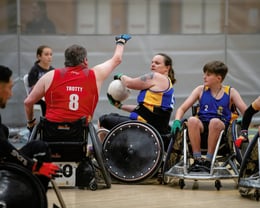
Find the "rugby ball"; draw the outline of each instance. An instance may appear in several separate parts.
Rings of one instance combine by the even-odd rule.
[[[131,90],[123,85],[121,81],[119,80],[114,80],[109,84],[108,88],[107,93],[111,95],[112,96],[114,100],[122,102],[122,101],[126,100],[129,96],[131,92]]]

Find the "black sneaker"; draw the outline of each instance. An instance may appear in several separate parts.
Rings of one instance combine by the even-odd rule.
[[[210,172],[211,166],[211,161],[205,160],[202,165],[202,168],[205,169],[206,172]]]
[[[204,161],[202,158],[196,158],[195,160],[194,158],[194,163],[189,167],[188,171],[191,172],[201,172],[202,170],[202,168]]]

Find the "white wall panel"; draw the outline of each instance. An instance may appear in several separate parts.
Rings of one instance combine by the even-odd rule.
[[[202,68],[207,61],[218,60],[225,61],[229,68],[229,73],[225,80],[225,84],[229,84],[239,90],[242,96],[248,104],[259,95],[260,89],[259,79],[260,75],[260,35],[231,35],[227,37],[227,46],[225,40],[225,35],[159,35],[134,35],[130,41],[126,45],[123,61],[117,68],[110,78],[105,82],[101,91],[99,102],[94,117],[94,122],[96,122],[98,117],[103,114],[111,111],[124,113],[111,106],[107,100],[106,91],[109,84],[113,79],[114,73],[122,73],[131,76],[137,76],[149,72],[150,63],[152,58],[156,53],[161,52],[166,53],[172,57],[177,81],[175,85],[176,95],[176,109],[190,93],[195,86],[202,83]],[[9,126],[21,126],[26,124],[23,102],[26,95],[22,80],[23,75],[28,72],[35,60],[35,51],[39,44],[45,44],[50,45],[53,49],[53,67],[64,67],[64,52],[67,47],[74,43],[83,45],[87,48],[90,67],[105,61],[113,55],[115,45],[114,36],[109,35],[103,36],[90,35],[86,36],[55,36],[21,36],[20,43],[20,55],[18,52],[16,36],[0,36],[0,62],[10,67],[14,72],[13,76],[15,83],[13,90],[14,93],[5,110],[1,112],[2,118]],[[135,103],[136,93],[134,91],[126,103]],[[17,63],[20,56],[20,64]]]

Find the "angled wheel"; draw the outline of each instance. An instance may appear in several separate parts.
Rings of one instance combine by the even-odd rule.
[[[255,194],[260,188],[259,182],[258,182],[260,177],[259,172],[259,156],[258,158],[259,152],[258,142],[259,138],[259,134],[257,133],[251,141],[248,146],[245,153],[243,158],[239,175],[239,182],[238,180],[239,190],[241,196],[247,196],[251,195],[253,190],[256,190]],[[252,194],[257,198],[258,195]]]
[[[180,145],[182,141],[182,137],[181,132],[177,131],[175,135],[171,135],[171,139],[167,149],[166,156],[164,161],[162,170],[163,178],[164,183],[167,183],[164,179],[165,172],[169,170],[172,167],[178,162],[180,161],[181,155],[181,145]],[[176,146],[179,147],[180,147],[177,151]]]
[[[236,120],[234,120],[231,125],[231,131],[233,143],[235,142],[239,135],[237,134],[240,132],[241,128],[241,122],[240,122]],[[242,162],[242,157],[241,150],[239,150],[234,144],[233,146],[236,154],[236,158],[239,164],[243,163]]]
[[[8,163],[4,162],[5,163],[0,163],[0,202],[3,207],[17,207],[36,208],[34,207],[41,208],[47,208],[47,200],[45,191],[39,179],[28,170],[21,166],[12,163]]]
[[[120,181],[130,183],[138,183],[148,178],[153,176],[159,169],[162,162],[163,155],[164,151],[162,138],[156,130],[149,124],[137,121],[126,121],[116,126],[109,132],[104,141],[103,146],[105,161],[107,165],[108,169],[112,176]]]
[[[97,135],[96,130],[92,123],[90,121],[89,126],[89,131],[93,147],[94,151],[94,155],[97,161],[97,162],[102,174],[107,187],[108,188],[112,187],[111,186],[111,178],[109,173],[106,168],[104,163],[102,149],[102,145]]]

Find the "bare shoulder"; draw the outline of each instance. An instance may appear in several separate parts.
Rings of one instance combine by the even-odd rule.
[[[197,95],[197,96],[201,95],[202,92],[204,88],[204,85],[200,85],[196,87],[195,87],[193,91],[192,90],[192,94]]]
[[[230,94],[231,98],[237,98],[235,97],[240,96],[239,92],[234,88],[232,86],[230,89]]]

